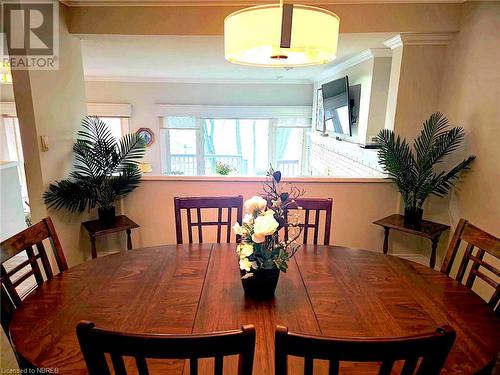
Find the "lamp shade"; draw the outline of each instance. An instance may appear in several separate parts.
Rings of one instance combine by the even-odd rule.
[[[228,62],[248,65],[276,67],[301,66],[323,64],[333,61],[336,56],[339,28],[339,17],[332,12],[316,7],[301,5],[293,5],[293,10],[290,14],[291,18],[291,34],[289,40],[289,48],[282,48],[282,30],[287,28],[282,28],[283,12],[283,5],[276,4],[251,7],[237,11],[226,17],[224,27],[225,57]]]

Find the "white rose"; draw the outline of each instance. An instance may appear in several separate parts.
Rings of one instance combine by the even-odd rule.
[[[275,212],[274,210],[270,209],[269,209],[265,211],[264,215],[270,215],[274,216]]]
[[[255,243],[261,243],[265,241],[265,235],[256,235],[255,232],[252,236],[252,241]]]
[[[264,210],[267,205],[267,201],[263,198],[259,196],[253,196],[253,197],[245,201],[244,205],[244,209],[246,213],[252,213],[256,210]]]
[[[243,218],[243,223],[249,223],[253,221],[253,215],[251,214],[245,214]]]
[[[251,261],[247,259],[249,258],[241,258],[239,262],[240,269],[248,272],[252,269],[250,268],[256,268],[256,263]]]
[[[273,210],[269,210],[263,215],[259,216],[255,219],[254,226],[254,236],[260,237],[273,234],[276,230],[280,224],[274,219],[274,215],[266,213]]]
[[[246,258],[252,254],[253,254],[254,251],[253,246],[252,244],[239,244],[237,248],[237,251],[241,258]]]
[[[246,233],[245,229],[237,222],[233,225],[233,231],[238,235],[245,235]]]

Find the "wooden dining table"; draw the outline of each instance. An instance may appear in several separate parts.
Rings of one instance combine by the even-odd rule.
[[[59,374],[86,374],[86,368],[75,333],[75,326],[81,320],[90,320],[101,328],[138,333],[199,333],[235,329],[244,324],[254,324],[257,332],[254,366],[254,375],[274,374],[274,331],[277,324],[289,327],[290,331],[315,335],[351,337],[385,337],[402,336],[434,331],[438,326],[449,324],[457,331],[457,337],[443,370],[443,374],[471,374],[483,368],[496,358],[500,341],[500,320],[481,298],[456,281],[425,266],[392,256],[370,251],[333,246],[316,246],[304,245],[290,262],[287,274],[282,272],[274,299],[259,301],[244,298],[234,244],[197,244],[193,245],[168,245],[129,251],[98,258],[79,265],[45,283],[24,300],[22,306],[15,312],[10,328],[13,345],[19,354],[38,367],[58,370]],[[150,360],[151,374],[184,374],[189,370],[183,361],[168,361]],[[373,364],[345,364],[344,373],[373,373]],[[235,374],[236,358],[226,358],[225,365],[226,374]],[[302,366],[302,362],[297,359],[290,361],[291,375]],[[211,365],[208,360],[200,366],[207,372]],[[321,363],[317,363],[319,373],[323,369]]]

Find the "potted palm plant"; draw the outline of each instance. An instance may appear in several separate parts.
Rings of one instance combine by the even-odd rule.
[[[391,180],[395,182],[402,196],[405,205],[404,220],[405,225],[418,228],[421,226],[423,210],[422,206],[427,197],[432,194],[443,198],[454,185],[463,170],[469,169],[476,156],[469,156],[449,170],[434,171],[436,167],[450,154],[458,148],[464,139],[465,133],[463,127],[454,127],[448,130],[448,120],[440,113],[434,113],[424,123],[420,135],[415,139],[412,150],[406,140],[395,135],[393,131],[385,129],[380,131],[377,137],[381,147],[378,152],[379,161]]]
[[[68,178],[51,184],[43,196],[46,204],[50,207],[57,209],[66,209],[72,212],[82,212],[86,209],[98,208],[99,218],[103,224],[110,224],[114,221],[115,215],[114,202],[119,198],[134,190],[139,185],[141,178],[141,173],[139,169],[139,161],[145,154],[145,143],[141,136],[135,133],[127,134],[117,141],[107,126],[100,118],[93,116],[87,116],[82,121],[83,130],[78,132],[79,137],[73,147],[76,163]]]

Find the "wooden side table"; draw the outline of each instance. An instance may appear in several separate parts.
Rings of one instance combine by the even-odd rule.
[[[450,228],[448,225],[437,223],[431,221],[423,220],[420,229],[411,228],[404,225],[404,215],[394,214],[374,222],[374,224],[382,226],[384,229],[384,237],[383,250],[384,254],[388,253],[389,232],[392,229],[430,239],[432,243],[431,252],[429,263],[430,268],[434,269],[436,260],[436,251],[441,234],[445,231]]]
[[[96,239],[97,237],[106,235],[117,232],[126,231],[127,237],[127,249],[132,250],[131,229],[137,228],[141,227],[139,225],[124,215],[119,215],[121,216],[117,216],[114,223],[110,225],[104,225],[98,220],[93,220],[82,223],[83,227],[88,231],[90,237],[91,245],[91,255],[93,259],[97,258]]]

